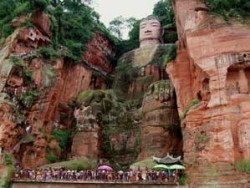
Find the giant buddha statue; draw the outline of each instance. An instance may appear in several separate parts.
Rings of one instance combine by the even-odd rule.
[[[155,16],[149,16],[141,20],[139,38],[140,44],[139,48],[133,50],[126,53],[119,59],[116,71],[116,76],[114,89],[120,98],[130,104],[131,109],[133,112],[140,111],[143,116],[140,122],[141,136],[140,140],[141,146],[140,152],[138,158],[141,160],[152,156],[163,157],[168,153],[173,154],[180,155],[182,150],[182,138],[181,133],[177,131],[179,125],[179,119],[178,115],[174,89],[170,80],[169,79],[164,66],[166,59],[171,59],[173,53],[176,49],[176,44],[162,44],[162,40],[163,30],[160,22]]]

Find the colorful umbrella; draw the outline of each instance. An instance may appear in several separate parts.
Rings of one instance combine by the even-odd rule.
[[[153,168],[153,169],[158,170],[168,170],[171,168],[169,166],[162,164],[157,164],[159,165],[155,165]]]
[[[99,166],[98,169],[98,170],[102,170],[111,171],[113,170],[112,167],[111,167],[107,165],[101,165],[103,166]]]
[[[170,168],[172,170],[178,169],[182,170],[186,168],[185,167],[181,165],[177,164],[173,164],[175,165],[171,165]]]

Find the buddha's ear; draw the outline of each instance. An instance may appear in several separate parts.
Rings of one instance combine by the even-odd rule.
[[[163,43],[164,41],[163,40],[163,36],[165,32],[164,28],[162,28],[161,31],[160,42]]]
[[[164,28],[160,29],[162,30],[161,32],[161,36],[162,38],[165,32],[165,29]]]

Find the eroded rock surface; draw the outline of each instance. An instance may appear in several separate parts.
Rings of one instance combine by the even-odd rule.
[[[6,39],[0,50],[0,85],[1,95],[5,96],[1,102],[0,111],[2,112],[1,121],[1,148],[4,154],[13,154],[20,165],[25,168],[34,168],[45,164],[52,160],[59,160],[62,158],[70,158],[67,155],[67,146],[62,145],[58,134],[68,134],[74,124],[73,106],[74,100],[80,91],[91,89],[104,89],[108,88],[107,75],[113,71],[112,64],[106,56],[112,57],[112,50],[107,39],[103,35],[99,34],[91,41],[82,57],[85,63],[83,64],[75,64],[69,60],[65,60],[63,56],[58,58],[50,58],[44,55],[40,52],[41,48],[46,48],[51,44],[50,20],[44,12],[37,11],[32,14],[31,18],[22,17],[12,22],[13,26],[17,27],[28,18],[34,23],[34,28],[17,28],[15,32]],[[92,156],[94,152],[88,150],[87,156]],[[95,59],[83,58],[88,55],[95,57]],[[95,52],[90,47],[94,44]],[[49,160],[49,155],[56,157],[50,158]],[[100,48],[95,48],[99,44]],[[61,52],[64,52],[62,47]]]
[[[228,25],[222,20],[210,16],[203,4],[198,1],[191,0],[187,1],[176,0],[174,3],[179,41],[178,42],[178,55],[176,61],[168,65],[167,70],[176,90],[179,114],[183,116],[182,125],[184,145],[183,147],[185,164],[189,167],[189,173],[192,178],[190,183],[193,187],[218,185],[219,186],[239,186],[246,187],[246,176],[241,175],[236,172],[234,164],[239,161],[250,158],[249,153],[250,148],[249,143],[250,137],[247,135],[248,129],[250,99],[249,70],[250,63],[249,59],[250,49],[248,44],[250,41],[250,30],[249,26],[236,24]]]

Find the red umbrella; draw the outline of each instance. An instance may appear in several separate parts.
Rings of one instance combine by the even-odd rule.
[[[112,167],[111,167],[107,165],[101,165],[103,166],[99,166],[98,169],[99,170],[103,170],[112,171],[113,170]]]

